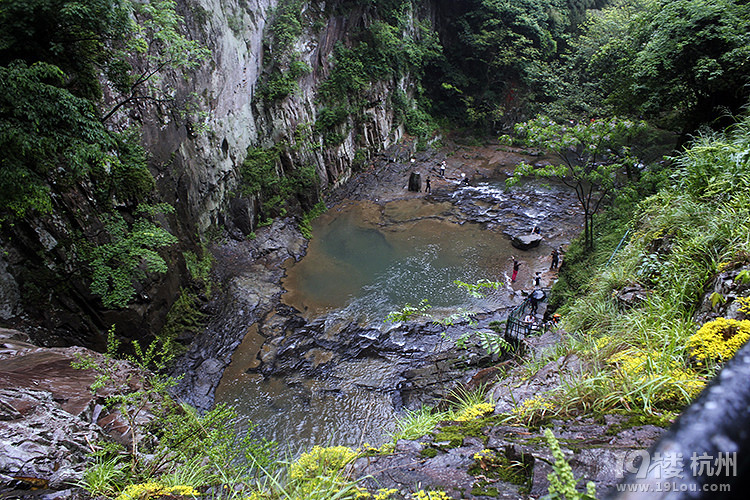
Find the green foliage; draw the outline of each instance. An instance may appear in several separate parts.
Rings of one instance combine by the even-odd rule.
[[[617,2],[599,15],[590,17],[577,44],[572,72],[583,72],[585,77],[615,112],[644,114],[651,117],[676,117],[675,125],[684,127],[688,131],[719,117],[728,110],[735,113],[746,103],[749,95],[747,89],[750,8],[746,3],[732,0],[713,1],[703,0],[628,0]]]
[[[103,117],[103,121],[108,121],[123,105],[146,100],[165,102],[173,101],[169,91],[163,91],[157,83],[162,72],[171,71],[183,72],[197,68],[210,56],[210,50],[196,41],[190,39],[181,33],[185,20],[176,12],[176,0],[154,0],[147,2],[132,2],[133,16],[127,34],[113,50],[109,57],[120,65],[119,78],[114,82],[121,95],[116,103]],[[134,55],[138,56],[134,64],[130,63]]]
[[[604,267],[612,251],[600,253],[579,268],[581,298],[571,299],[560,310],[564,328],[572,334],[560,347],[591,360],[586,372],[569,381],[555,397],[556,402],[563,405],[566,413],[596,409],[628,409],[648,415],[677,411],[696,397],[717,368],[713,353],[724,352],[723,340],[733,338],[736,326],[718,322],[710,325],[697,338],[693,315],[701,302],[708,282],[729,262],[744,262],[749,249],[747,235],[750,228],[747,193],[720,179],[738,174],[737,162],[750,147],[741,145],[747,136],[747,129],[739,125],[725,134],[700,139],[675,161],[682,166],[674,187],[665,189],[641,202],[629,223],[631,234],[627,243]],[[636,284],[643,288],[644,299],[640,303],[620,304],[616,298],[621,288]],[[613,249],[626,224],[621,221],[601,230],[609,235],[609,246]],[[569,264],[578,259],[572,246],[566,255],[561,279]],[[728,353],[743,339],[739,337],[730,343]],[[697,370],[695,357],[700,354],[702,364]],[[706,169],[713,173],[708,179],[702,176]],[[716,189],[710,197],[705,196],[706,190]]]
[[[254,437],[254,424],[239,422],[235,410],[220,404],[202,416],[186,405],[180,406],[171,399],[167,390],[176,383],[173,378],[146,371],[140,373],[147,379],[133,391],[131,378],[117,378],[122,369],[116,357],[119,344],[112,328],[109,333],[108,351],[101,358],[83,357],[74,364],[78,368],[93,368],[98,375],[95,388],[108,386],[107,405],[118,410],[128,422],[133,446],[126,452],[105,442],[97,452],[80,485],[91,493],[110,496],[122,490],[136,496],[158,486],[163,491],[181,487],[199,488],[216,485],[258,484],[258,472],[267,473],[277,460],[275,443]],[[133,343],[134,356],[129,358],[130,362],[142,368],[149,366],[164,367],[157,342],[144,349]],[[138,417],[146,412],[154,413],[155,419],[150,427],[143,427]],[[149,432],[155,439],[140,439]]]
[[[103,162],[107,156],[105,152],[113,145],[110,137],[97,118],[91,102],[73,95],[63,87],[67,78],[59,68],[46,63],[37,63],[30,66],[20,61],[0,69],[0,147],[3,151],[0,173],[0,215],[22,217],[28,212],[50,213],[53,209],[50,193],[52,183],[58,189],[64,188],[85,177],[93,165]]]
[[[511,125],[524,112],[535,103],[556,98],[559,92],[547,80],[555,80],[550,62],[558,55],[558,47],[563,41],[563,32],[568,24],[565,5],[557,0],[527,0],[510,2],[499,0],[472,0],[452,5],[450,21],[442,31],[445,60],[436,62],[429,70],[425,83],[435,104],[432,111],[455,123],[486,131]]]
[[[269,219],[278,215],[285,215],[290,207],[301,203],[317,191],[318,179],[314,166],[304,166],[285,172],[281,168],[280,155],[286,143],[279,143],[275,147],[268,149],[250,147],[241,169],[241,191],[248,196],[258,196],[262,202],[261,215]]]
[[[83,478],[77,485],[92,494],[97,496],[114,497],[119,491],[119,487],[127,476],[127,472],[123,467],[122,458],[116,455],[110,458],[95,457],[92,463],[85,470]]]
[[[432,431],[439,422],[446,419],[446,414],[443,412],[439,412],[429,407],[422,406],[417,410],[406,410],[405,414],[397,419],[395,429],[390,439],[394,444],[399,440],[403,439],[408,440],[414,440],[426,435]]]
[[[384,321],[390,323],[409,321],[422,316],[425,316],[427,312],[431,307],[427,299],[423,299],[418,305],[414,306],[407,303],[399,311],[391,311],[386,317]]]
[[[741,196],[750,186],[750,118],[746,117],[725,133],[705,133],[696,138],[689,148],[676,158],[677,169],[675,176],[679,187],[697,198],[709,201],[724,201]]]
[[[5,0],[0,11],[0,25],[4,26],[0,34],[0,65],[4,66],[15,60],[25,60],[30,65],[38,62],[56,65],[71,77],[64,86],[76,96],[85,98],[96,99],[100,97],[99,68],[115,70],[115,66],[109,56],[107,45],[109,41],[122,39],[130,30],[129,3],[112,0],[35,0],[31,1]]]
[[[270,29],[273,35],[273,47],[274,51],[281,53],[285,52],[298,38],[302,32],[302,10],[303,2],[300,0],[292,0],[285,2],[280,2],[272,14],[272,20]]]
[[[549,494],[543,498],[551,500],[554,499],[577,500],[596,500],[596,488],[593,482],[590,481],[586,483],[586,493],[579,493],[576,488],[577,481],[573,475],[572,470],[563,453],[556,438],[550,429],[545,429],[544,433],[546,441],[555,460],[553,467],[554,471],[547,476],[550,482],[548,490]]]
[[[204,328],[206,320],[206,315],[199,308],[201,302],[197,294],[181,287],[177,300],[175,300],[166,316],[165,323],[158,335],[159,340],[163,343],[168,352],[171,357],[184,353],[185,348],[176,342],[178,338],[191,338],[200,332]]]
[[[489,354],[496,355],[500,355],[514,352],[515,350],[513,346],[505,340],[503,336],[498,334],[485,331],[477,331],[475,334],[479,340],[482,348]]]
[[[100,296],[104,306],[110,308],[121,308],[126,306],[135,294],[134,283],[146,278],[148,273],[166,273],[168,269],[166,262],[156,250],[175,244],[178,240],[163,228],[147,218],[148,214],[154,207],[141,206],[140,215],[129,224],[117,211],[102,216],[109,242],[93,246],[89,245],[82,253],[83,262],[90,268],[92,277],[91,292]],[[172,210],[169,206],[163,205],[157,208],[161,211]]]
[[[273,70],[267,81],[260,85],[258,89],[258,96],[267,101],[276,101],[282,99],[295,92],[299,89],[298,79],[310,73],[311,69],[306,63],[295,58],[290,63],[288,68],[284,70],[277,68]]]
[[[488,290],[496,290],[503,284],[500,282],[495,282],[484,279],[480,279],[475,283],[468,283],[458,280],[453,281],[458,287],[463,289],[473,297],[477,298],[481,298],[485,297]]]
[[[427,21],[414,21],[410,2],[396,2],[385,6],[378,4],[378,8],[387,13],[386,19],[374,21],[368,28],[356,34],[354,42],[350,47],[338,42],[333,51],[333,64],[328,77],[319,85],[318,96],[323,106],[319,112],[314,131],[324,136],[325,145],[337,145],[344,137],[342,131],[335,128],[345,122],[349,116],[357,116],[362,112],[366,103],[365,94],[373,82],[385,80],[395,81],[408,74],[417,81],[421,79],[427,66],[441,57],[442,48],[435,32]],[[425,106],[417,104],[422,91],[421,86],[417,85],[413,96],[408,98],[403,90],[397,90],[391,97],[391,102],[394,107],[397,122],[405,125],[408,133],[421,137],[430,135],[435,127]]]
[[[631,150],[627,146],[628,142],[645,129],[645,124],[615,117],[605,120],[591,120],[587,122],[561,124],[545,117],[538,117],[532,121],[516,125],[516,133],[527,145],[552,150],[560,159],[562,163],[555,165],[532,165],[523,163],[517,166],[512,177],[508,179],[508,185],[515,185],[525,176],[552,178],[558,178],[566,185],[575,190],[576,195],[584,214],[584,239],[587,250],[593,249],[593,216],[598,210],[601,203],[615,186],[618,172],[625,170],[638,161],[631,156]]]
[[[390,97],[394,112],[395,117],[398,123],[403,123],[407,132],[412,135],[420,138],[429,136],[436,129],[433,119],[427,112],[422,109],[414,98],[409,98],[403,90],[397,89],[392,93]]]
[[[303,236],[308,239],[312,239],[312,232],[311,221],[327,211],[327,208],[324,201],[319,201],[313,208],[304,214],[299,223],[299,228]]]
[[[368,86],[369,80],[365,65],[357,49],[349,48],[338,42],[334,50],[334,65],[328,77],[320,85],[318,89],[318,95],[322,102],[333,103],[344,101],[350,96],[356,99],[364,89]]]

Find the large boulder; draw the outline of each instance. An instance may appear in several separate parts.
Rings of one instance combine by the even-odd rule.
[[[523,235],[517,235],[512,237],[511,242],[512,246],[521,250],[528,250],[532,248],[537,247],[543,239],[540,234],[525,234]]]
[[[31,344],[27,336],[17,331],[0,329],[0,485],[12,485],[25,481],[36,487],[60,488],[82,479],[88,455],[97,441],[114,440],[128,447],[133,434],[127,421],[116,408],[107,408],[105,399],[116,392],[133,392],[145,388],[146,374],[127,362],[107,359],[100,354],[80,347],[60,348],[40,348]],[[72,363],[82,357],[90,358],[96,363],[108,363],[111,376],[106,386],[93,393],[90,388],[98,376],[92,369],[74,369]],[[139,428],[154,417],[147,409],[138,415],[136,423]]]

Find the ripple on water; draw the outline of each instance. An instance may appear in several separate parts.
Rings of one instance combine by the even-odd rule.
[[[512,251],[509,241],[500,232],[485,230],[475,224],[458,225],[442,219],[447,207],[437,204],[426,204],[409,201],[388,203],[383,210],[373,204],[350,204],[346,208],[325,214],[314,222],[312,239],[306,257],[289,267],[283,284],[287,292],[283,297],[284,302],[302,311],[308,319],[336,311],[335,316],[366,322],[382,320],[388,313],[408,303],[415,304],[424,299],[437,308],[491,306],[470,298],[454,284],[454,280],[472,282],[479,279],[502,280]],[[408,217],[409,213],[417,213],[419,217]]]
[[[325,336],[334,335],[351,321],[387,327],[383,320],[388,313],[408,303],[415,304],[426,298],[433,307],[430,312],[437,316],[448,315],[460,307],[487,311],[504,305],[508,294],[504,290],[482,299],[473,299],[455,285],[454,280],[474,282],[480,279],[502,281],[510,270],[509,256],[515,252],[502,232],[482,229],[478,224],[457,224],[449,219],[451,204],[432,204],[419,200],[390,202],[383,207],[368,202],[352,203],[331,210],[313,221],[313,236],[304,259],[288,266],[283,302],[298,309],[309,320],[325,315]],[[231,402],[242,415],[260,424],[264,436],[284,444],[292,451],[313,445],[378,443],[393,426],[395,393],[404,359],[367,359],[340,362],[324,379],[263,377],[253,372],[263,348],[263,338],[254,327],[250,330],[226,371],[216,394],[216,401]],[[524,253],[523,258],[530,262],[549,252],[541,247]],[[308,352],[310,363],[325,363],[328,352]],[[498,188],[487,186],[484,190],[492,196],[509,196]]]

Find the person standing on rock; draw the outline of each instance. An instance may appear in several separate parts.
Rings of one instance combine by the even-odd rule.
[[[551,259],[552,257],[551,263],[550,270],[554,270],[558,268],[559,260],[559,252],[557,248],[554,248],[551,254]]]
[[[541,272],[536,272],[536,274],[534,278],[534,286],[536,287],[540,287],[541,285],[541,275],[540,277]]]
[[[513,264],[513,269],[511,279],[511,283],[515,283],[518,273],[520,266],[520,262],[514,257],[516,256],[512,256]]]
[[[446,162],[444,159],[441,163],[440,168],[440,173],[441,177],[445,177]]]
[[[429,176],[426,178],[425,191],[425,192],[431,194],[431,179]]]

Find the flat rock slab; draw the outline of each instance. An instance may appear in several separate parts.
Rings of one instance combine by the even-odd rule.
[[[512,237],[511,242],[512,246],[521,250],[528,250],[535,247],[539,246],[543,238],[540,234],[528,234],[526,235],[517,235]]]

